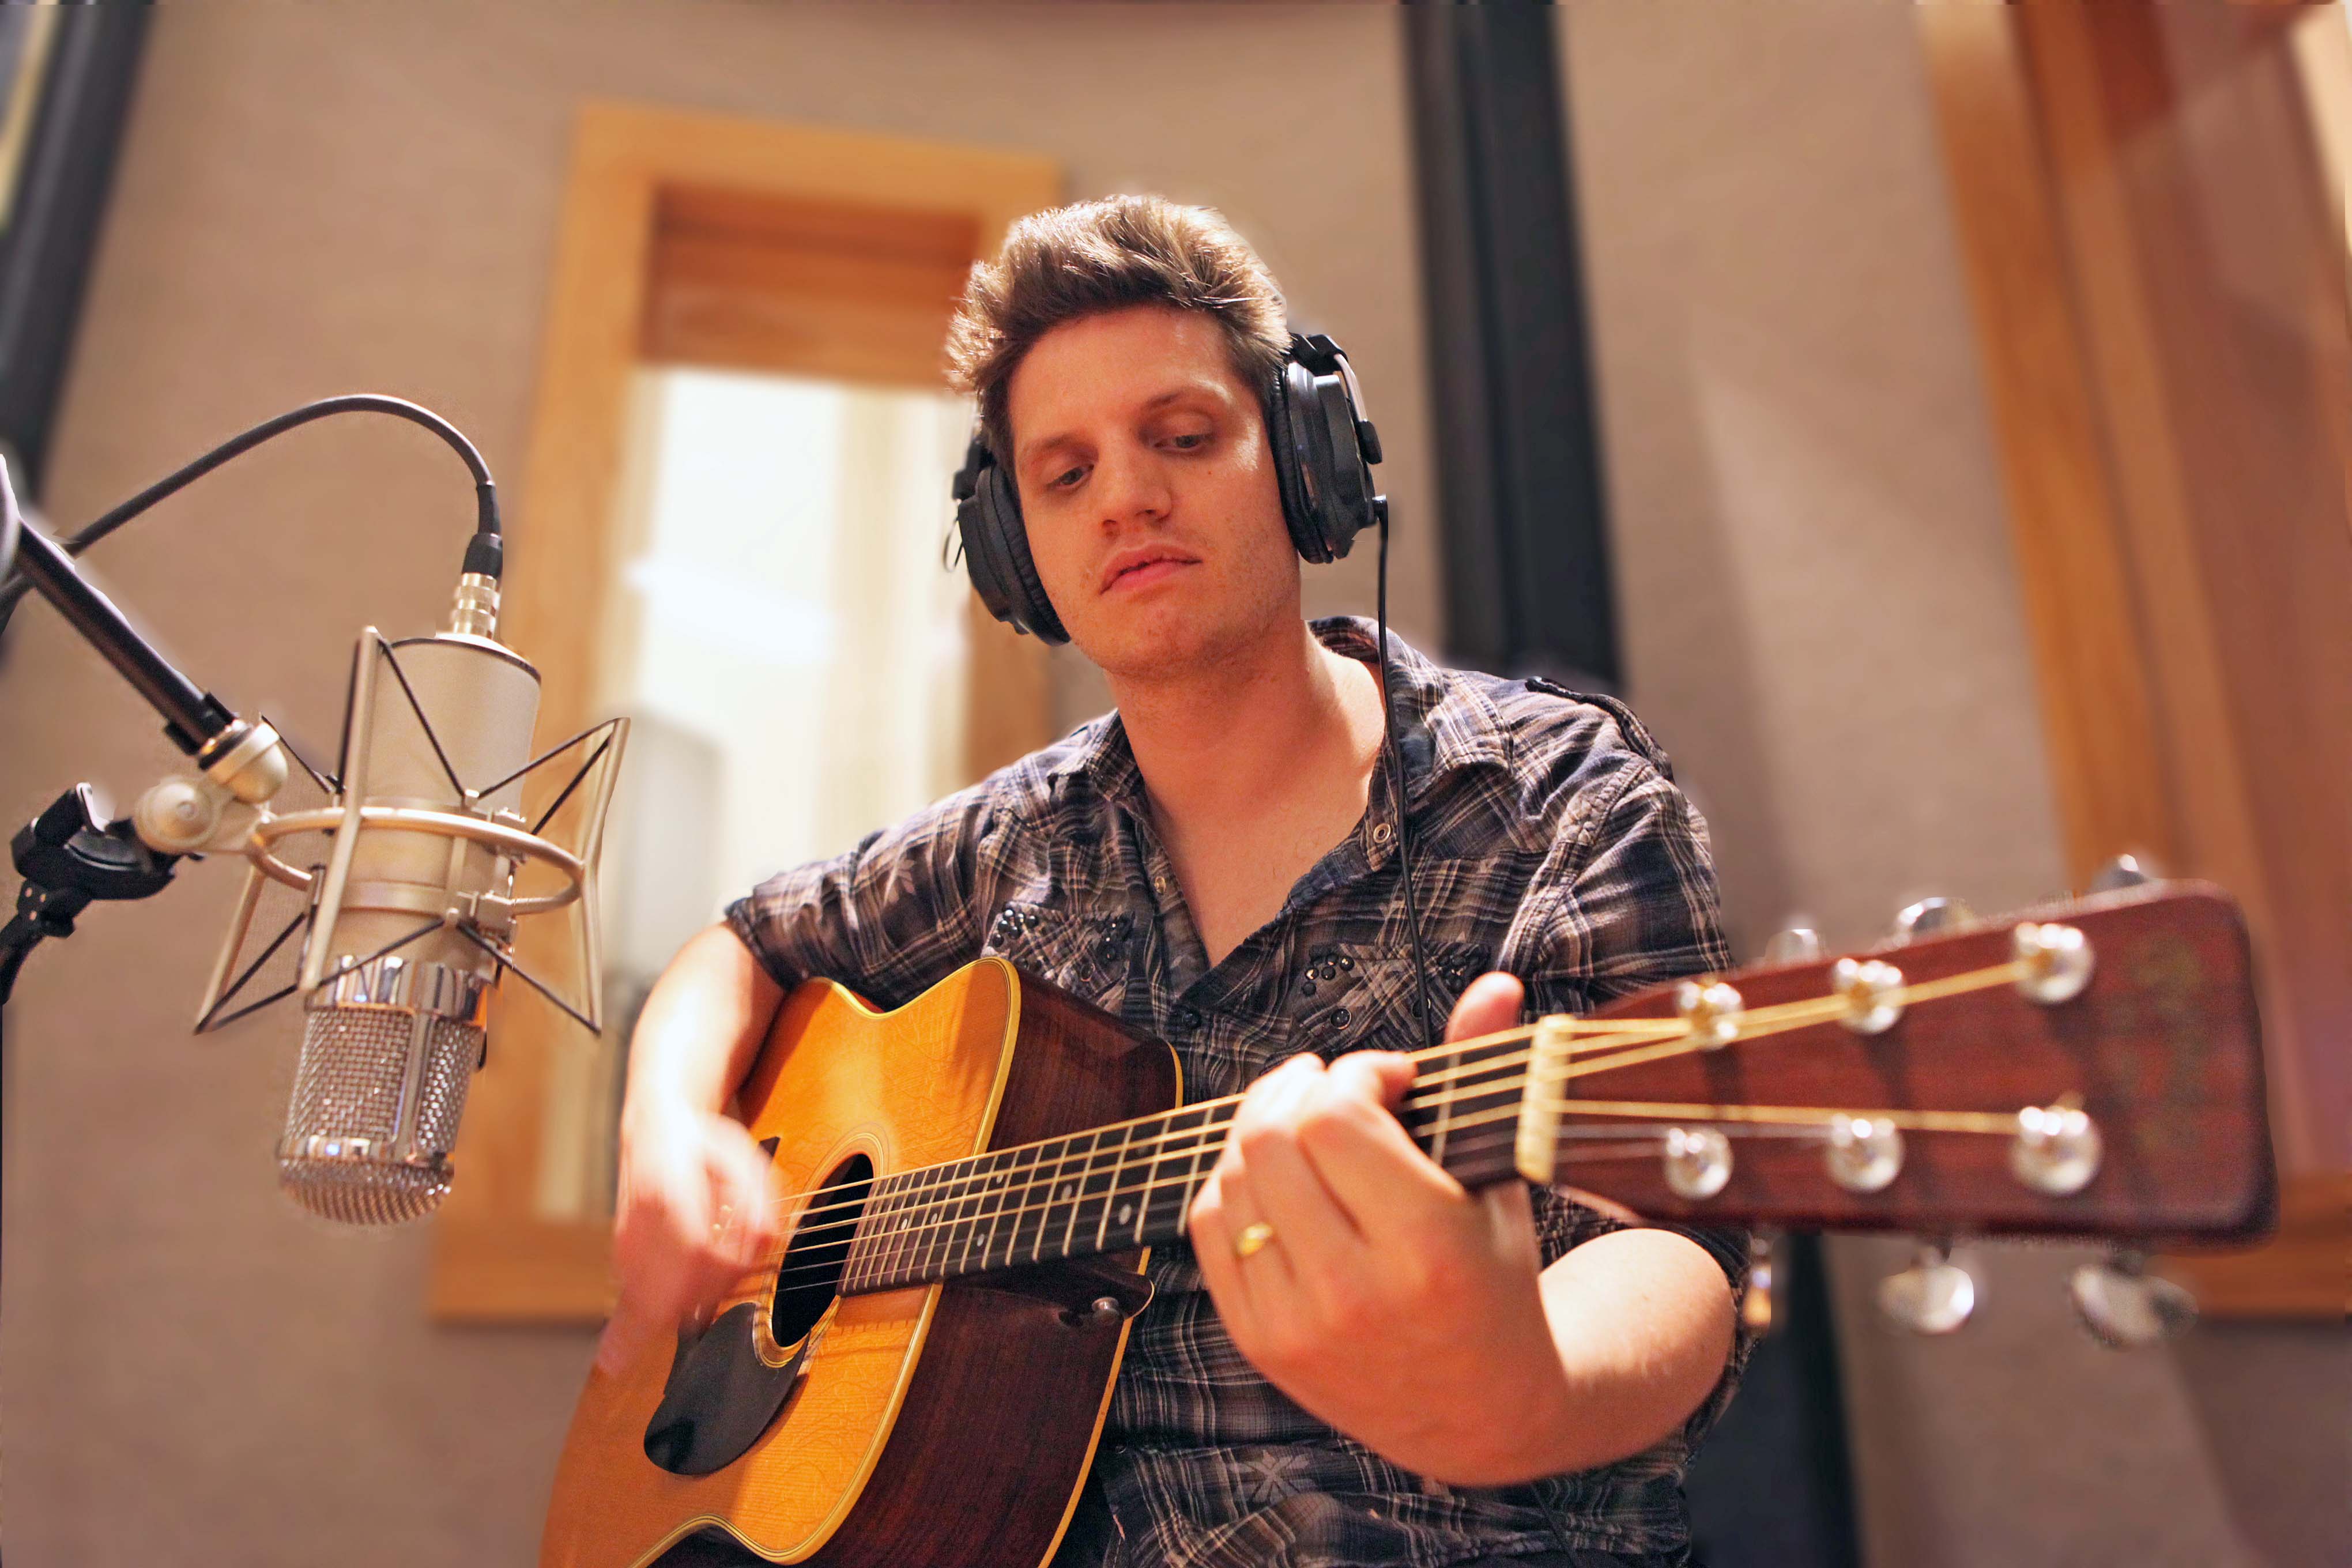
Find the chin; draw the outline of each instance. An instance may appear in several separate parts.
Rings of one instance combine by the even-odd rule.
[[[1265,636],[1265,627],[1252,620],[1246,626],[1232,616],[1213,618],[1203,614],[1200,605],[1172,602],[1125,607],[1082,630],[1072,626],[1072,642],[1108,677],[1152,679],[1215,665]]]

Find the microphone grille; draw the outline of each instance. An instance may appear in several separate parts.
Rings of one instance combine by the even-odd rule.
[[[453,1146],[473,1070],[482,1055],[484,1026],[405,1007],[377,1005],[331,1005],[310,1008],[279,1156],[280,1185],[299,1205],[333,1222],[361,1225],[404,1224],[432,1213],[449,1188],[452,1169],[446,1156]],[[420,1023],[424,1032],[421,1092],[413,1120],[415,1153],[404,1158],[397,1148],[404,1102],[411,1085],[411,1049]]]

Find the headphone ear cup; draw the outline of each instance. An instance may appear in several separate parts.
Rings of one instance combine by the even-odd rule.
[[[993,617],[1051,644],[1066,644],[1069,637],[1039,582],[1027,544],[1017,496],[1004,473],[991,462],[977,468],[971,495],[959,503],[958,516],[965,556],[975,590]]]
[[[1328,468],[1328,458],[1317,450],[1318,419],[1310,418],[1317,403],[1314,374],[1292,358],[1286,358],[1276,368],[1267,400],[1266,425],[1286,529],[1299,554],[1309,563],[1323,563],[1335,558],[1321,519],[1323,505],[1315,479]]]

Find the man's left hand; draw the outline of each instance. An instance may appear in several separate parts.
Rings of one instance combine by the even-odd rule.
[[[1538,1288],[1540,1258],[1526,1184],[1511,1180],[1473,1194],[1419,1150],[1393,1115],[1415,1077],[1412,1059],[1395,1053],[1358,1052],[1327,1064],[1312,1055],[1295,1056],[1260,1079],[1244,1095],[1221,1158],[1190,1210],[1189,1235],[1210,1292],[1238,1349],[1276,1385],[1313,1414],[1410,1469],[1469,1485],[1517,1478],[1529,1432],[1569,1422],[1570,1391]],[[1523,990],[1512,975],[1484,975],[1460,998],[1447,1027],[1451,1041],[1517,1025]],[[1508,1121],[1482,1127],[1486,1137],[1509,1136]]]

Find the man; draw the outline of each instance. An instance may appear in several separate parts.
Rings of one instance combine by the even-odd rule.
[[[1059,1563],[1186,1565],[1677,1562],[1686,1551],[1680,1468],[1736,1376],[1734,1242],[1628,1225],[1521,1183],[1470,1195],[1415,1148],[1392,1117],[1423,1037],[1398,891],[1402,817],[1433,991],[1452,993],[1451,1035],[1510,1027],[1527,1009],[1577,1012],[1643,984],[1726,964],[1704,829],[1631,714],[1539,685],[1445,671],[1394,644],[1402,803],[1385,769],[1377,643],[1360,619],[1307,624],[1264,418],[1263,390],[1287,347],[1280,294],[1255,255],[1213,213],[1127,197],[1043,213],[1016,226],[996,264],[976,268],[950,345],[960,385],[979,396],[985,441],[1015,488],[1037,582],[1073,643],[1105,671],[1118,710],[835,860],[772,878],[680,953],[648,1001],[632,1050],[615,1241],[623,1296],[604,1352],[614,1363],[709,1301],[772,1243],[763,1157],[722,1110],[791,984],[821,973],[896,1006],[985,952],[1000,952],[1177,1048],[1190,1100],[1248,1091],[1219,1163],[1189,1214],[1189,1242],[1154,1256],[1157,1300],[1136,1323],[1094,1473]]]

